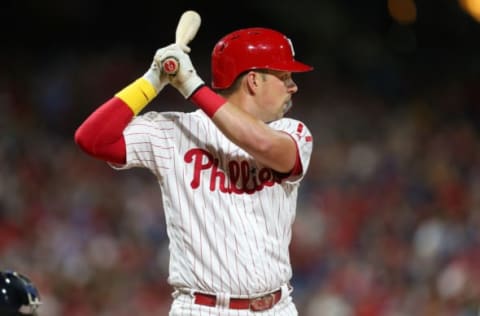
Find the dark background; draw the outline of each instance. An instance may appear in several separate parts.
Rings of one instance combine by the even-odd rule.
[[[280,30],[293,39],[297,58],[314,66],[316,71],[299,78],[307,93],[316,93],[324,81],[339,81],[357,86],[366,92],[382,96],[394,107],[417,93],[436,88],[435,84],[454,80],[475,81],[479,71],[479,24],[454,0],[427,0],[416,3],[416,21],[405,25],[394,20],[389,13],[386,0],[356,1],[278,1],[238,2],[234,4],[227,2],[193,4],[189,1],[177,1],[173,4],[160,1],[142,1],[121,3],[114,1],[7,1],[2,4],[0,26],[2,33],[1,67],[3,76],[17,81],[28,90],[35,72],[52,72],[66,62],[71,69],[70,76],[75,77],[81,62],[111,58],[111,67],[126,67],[113,58],[128,58],[134,67],[122,76],[119,71],[118,83],[110,83],[114,88],[143,71],[156,49],[173,42],[176,23],[183,10],[194,9],[203,17],[200,31],[192,43],[192,57],[204,79],[209,80],[209,55],[214,44],[225,34],[238,28],[254,26],[266,26]],[[77,119],[89,113],[93,105],[79,105],[73,100],[74,104],[64,105],[69,116],[79,112]],[[30,100],[34,107],[38,101]],[[98,76],[89,79],[94,83]]]
[[[480,145],[479,138],[480,116],[480,24],[455,0],[415,1],[416,19],[406,24],[390,15],[387,0],[353,1],[344,0],[203,2],[181,1],[2,1],[0,12],[0,258],[0,268],[13,268],[33,277],[44,299],[41,316],[165,315],[170,305],[170,289],[166,283],[168,250],[161,201],[154,177],[140,170],[118,172],[81,152],[72,141],[75,130],[94,109],[147,70],[156,49],[173,42],[176,24],[182,12],[192,8],[202,15],[202,25],[191,45],[191,57],[201,77],[210,81],[210,50],[223,35],[239,28],[258,26],[275,28],[292,38],[297,59],[315,67],[313,72],[293,75],[299,89],[290,115],[305,122],[314,137],[314,150],[308,172],[301,186],[297,218],[293,226],[292,255],[294,295],[300,315],[411,316],[440,315],[477,316],[480,299]],[[191,110],[195,108],[168,86],[147,110]]]

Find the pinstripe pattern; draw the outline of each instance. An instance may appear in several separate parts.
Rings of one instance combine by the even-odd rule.
[[[290,280],[292,274],[288,250],[291,237],[291,226],[294,221],[298,187],[303,174],[279,183],[274,182],[272,171],[256,163],[249,155],[226,138],[203,112],[199,110],[192,113],[169,112],[165,113],[150,112],[135,118],[124,131],[127,148],[127,164],[121,168],[142,167],[150,169],[157,177],[162,194],[170,246],[169,283],[175,288],[195,289],[207,293],[229,293],[233,296],[244,297],[270,292]],[[304,173],[308,166],[312,148],[310,132],[301,122],[286,117],[271,124],[271,127],[289,133],[297,143]],[[217,315],[209,309],[203,309],[197,306],[182,308],[183,304],[176,303],[173,308],[172,315]],[[296,315],[287,303],[284,308],[286,312],[278,315]],[[236,311],[221,315],[249,315]]]

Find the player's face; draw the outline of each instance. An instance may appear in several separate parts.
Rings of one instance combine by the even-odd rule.
[[[261,104],[262,119],[265,121],[273,121],[282,118],[289,109],[291,105],[291,99],[293,94],[297,92],[298,88],[295,82],[293,81],[291,72],[268,70],[270,71],[263,71],[260,73],[262,80],[261,89],[259,89],[258,97],[260,98],[258,104]]]

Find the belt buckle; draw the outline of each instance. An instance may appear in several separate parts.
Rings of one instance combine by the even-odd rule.
[[[250,301],[249,307],[251,311],[263,311],[272,308],[275,302],[275,294],[271,293],[264,296],[252,299]]]

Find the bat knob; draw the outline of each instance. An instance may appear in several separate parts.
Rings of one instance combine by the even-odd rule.
[[[172,56],[165,59],[162,63],[162,68],[164,72],[165,73],[169,75],[175,75],[178,70],[179,66],[179,62],[178,59]]]

